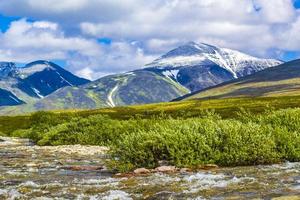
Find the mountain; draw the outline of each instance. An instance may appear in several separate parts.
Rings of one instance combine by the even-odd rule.
[[[234,79],[257,72],[266,68],[272,67],[283,62],[271,59],[262,59],[250,56],[237,51],[221,48],[206,44],[198,44],[191,42],[174,49],[140,69],[125,73],[106,76],[92,82],[76,87],[65,87],[57,90],[44,98],[29,105],[24,105],[24,110],[62,109],[75,108],[88,108],[111,107],[127,105],[151,103],[162,102],[166,102],[184,95]]]
[[[248,76],[231,81],[197,92],[184,96],[177,100],[200,99],[204,99],[211,98],[209,99],[221,98],[244,97],[255,97],[278,96],[291,96],[300,95],[300,60],[296,60],[289,62],[270,68],[264,70]]]
[[[179,47],[169,52],[146,66],[146,70],[154,71],[164,76],[169,77],[193,92],[212,86],[219,84],[223,82],[242,77],[251,74],[269,67],[275,66],[282,63],[281,61],[270,59],[262,59],[258,58],[233,50],[217,47],[203,43],[197,44],[193,42],[190,42],[185,45]]]
[[[36,100],[41,99],[55,91],[60,88],[67,86],[77,86],[88,83],[89,81],[85,79],[80,78],[65,70],[59,66],[53,63],[48,61],[44,61],[40,60],[28,64],[23,67],[19,68],[13,63],[9,62],[1,62],[0,65],[0,106],[11,105],[19,105],[19,104],[35,102]]]
[[[169,100],[188,93],[188,90],[170,79],[149,71],[141,70],[136,70],[136,71],[115,75],[110,75],[84,85],[77,87],[67,87],[60,89],[41,100],[33,104],[34,109],[39,110],[78,108],[86,108],[113,107],[122,105],[143,104],[148,103],[169,101]]]

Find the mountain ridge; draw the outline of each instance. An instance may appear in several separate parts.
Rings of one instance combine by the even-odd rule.
[[[200,91],[185,95],[173,100],[176,101],[180,100],[199,99],[212,99],[221,98],[244,97],[264,97],[284,95],[300,95],[300,58],[274,67],[263,70],[251,75],[246,76],[236,80],[232,80],[215,86],[210,87]]]
[[[237,51],[217,47],[203,43],[199,44],[191,42],[173,49],[155,60],[151,63],[145,65],[140,69],[135,70],[128,72],[106,76],[79,86],[61,88],[39,100],[28,105],[24,105],[24,110],[63,109],[86,109],[104,107],[109,107],[162,102],[170,101],[184,95],[203,89],[262,70],[266,68],[272,67],[283,62],[272,59],[262,59],[247,55]]]

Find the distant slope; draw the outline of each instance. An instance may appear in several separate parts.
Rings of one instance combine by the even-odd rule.
[[[93,82],[77,87],[68,87],[62,88],[42,99],[32,104],[24,105],[18,107],[5,109],[10,111],[14,109],[24,112],[39,110],[68,109],[87,109],[105,107],[112,107],[126,105],[141,104],[157,102],[164,102],[177,97],[188,93],[188,90],[170,79],[160,76],[152,72],[140,70],[137,71],[116,75],[107,76]]]
[[[186,100],[190,99],[213,98],[220,98],[243,97],[262,97],[285,96],[293,96],[300,95],[300,60],[296,60],[294,61],[288,62],[278,66],[270,68],[264,70],[248,76],[235,80],[212,87],[206,89],[183,97],[180,99]]]
[[[67,86],[78,86],[89,82],[87,79],[80,78],[65,70],[59,66],[51,62],[42,60],[40,61],[36,61],[28,64],[24,67],[20,68],[17,68],[14,63],[4,62],[0,62],[0,89],[7,91],[12,94],[5,97],[3,95],[0,102],[0,106],[11,105],[21,104],[26,103],[30,103],[42,98],[50,94],[60,88]],[[15,103],[8,99],[13,95],[15,99],[21,100]]]

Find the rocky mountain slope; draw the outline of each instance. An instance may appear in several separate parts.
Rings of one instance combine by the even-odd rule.
[[[235,80],[231,81],[197,92],[187,95],[179,99],[185,100],[192,99],[219,98],[244,97],[277,96],[291,96],[300,95],[300,60],[295,60],[290,62],[289,62],[270,68],[264,70],[248,76]]]

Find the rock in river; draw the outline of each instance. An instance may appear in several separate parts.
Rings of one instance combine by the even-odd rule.
[[[159,172],[168,173],[176,172],[176,167],[174,166],[162,166],[155,168],[155,171]]]
[[[151,173],[150,170],[149,170],[145,168],[139,168],[134,170],[134,174],[147,174]]]

